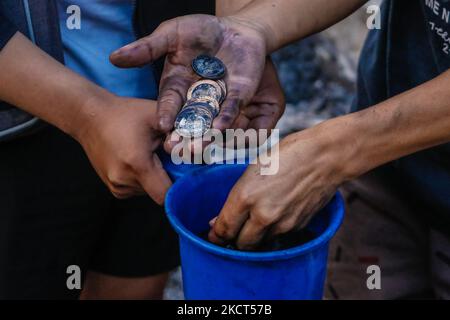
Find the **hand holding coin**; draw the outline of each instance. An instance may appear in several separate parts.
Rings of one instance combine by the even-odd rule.
[[[200,55],[194,59],[192,63],[192,67],[195,73],[204,79],[217,80],[221,79],[225,76],[226,70],[225,66],[221,60],[215,57],[212,57],[208,55]]]
[[[217,58],[205,55],[201,55],[192,61],[192,67],[195,73],[205,79],[195,82],[189,89],[187,95],[187,101],[178,115],[175,121],[175,130],[180,136],[197,138],[202,136],[210,130],[214,119],[220,113],[220,104],[225,100],[226,94],[226,86],[224,81],[220,80],[226,73],[225,65]]]
[[[111,62],[120,67],[127,67],[140,66],[154,62],[162,56],[166,56],[164,68],[160,83],[160,94],[158,100],[158,130],[168,134],[173,130],[176,116],[180,112],[180,108],[186,103],[186,94],[190,86],[200,79],[216,81],[220,79],[226,82],[228,91],[227,98],[222,102],[219,115],[214,119],[213,127],[220,130],[232,128],[242,109],[248,105],[258,89],[265,65],[266,55],[264,39],[265,35],[257,29],[255,25],[249,25],[228,19],[204,15],[192,15],[177,18],[164,22],[150,35],[122,48],[111,55]]]

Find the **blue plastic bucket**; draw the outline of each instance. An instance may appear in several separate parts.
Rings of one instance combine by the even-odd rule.
[[[218,165],[195,170],[177,181],[168,193],[166,200],[166,209],[171,223],[179,235],[185,299],[202,300],[208,299],[217,300],[222,299],[226,300],[241,299],[246,300],[285,299],[289,300],[302,299],[322,299],[326,273],[328,249],[329,242],[339,228],[344,216],[344,207],[342,198],[338,193],[334,198],[322,211],[317,214],[307,228],[317,236],[312,241],[288,250],[269,252],[244,252],[231,250],[211,244],[198,236],[209,230],[209,221],[218,215],[229,193],[233,186],[246,169],[246,165]]]

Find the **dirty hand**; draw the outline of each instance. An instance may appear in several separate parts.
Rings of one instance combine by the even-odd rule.
[[[212,229],[209,234],[209,240],[220,245],[233,244],[242,250],[251,250],[256,248],[261,241],[305,227],[316,212],[322,208],[334,195],[338,187],[345,179],[343,165],[347,162],[343,157],[343,146],[332,142],[333,132],[326,123],[318,126],[289,136],[280,142],[279,153],[269,155],[273,158],[279,155],[279,171],[274,175],[261,176],[261,167],[258,163],[250,166],[232,190],[218,218],[211,222]]]
[[[100,113],[93,114],[89,124],[84,126],[83,132],[76,137],[83,147],[95,169],[103,181],[117,198],[122,199],[147,193],[159,204],[163,203],[166,192],[171,185],[171,181],[154,151],[161,145],[161,137],[158,136],[153,128],[156,117],[156,102],[148,100],[114,97]]]
[[[271,59],[267,58],[265,67],[262,78],[256,93],[250,101],[250,103],[242,107],[240,113],[234,121],[230,129],[253,129],[257,130],[264,129],[270,130],[274,128],[284,112],[285,108],[285,97],[278,76],[276,69]],[[176,145],[180,142],[181,138],[174,134],[167,136],[164,146],[166,152],[170,153]],[[208,141],[202,144],[207,145]]]
[[[266,65],[260,82],[256,92],[248,104],[242,105],[240,112],[233,124],[232,128],[237,129],[271,129],[275,128],[276,124],[283,114],[285,109],[285,96],[278,77],[277,71],[271,59],[267,57]]]
[[[220,130],[232,128],[236,121],[244,125],[273,125],[280,115],[279,104],[267,101],[263,110],[255,113],[251,107],[245,115],[240,114],[255,96],[264,72],[266,60],[266,41],[264,35],[264,28],[256,23],[232,17],[217,17],[205,15],[191,15],[173,19],[162,23],[152,34],[118,50],[111,55],[110,59],[113,64],[120,67],[132,67],[141,66],[153,62],[162,56],[167,55],[160,86],[160,95],[158,103],[159,129],[165,133],[169,133],[172,129],[177,114],[184,102],[189,87],[200,78],[192,70],[191,63],[199,54],[208,54],[217,57],[223,61],[227,68],[225,80],[227,84],[228,95],[221,108],[221,112],[213,123],[213,127]],[[257,120],[257,113],[265,115],[272,115],[271,121]]]

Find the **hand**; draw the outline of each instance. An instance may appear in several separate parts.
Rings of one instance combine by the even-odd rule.
[[[249,104],[244,106],[231,127],[233,129],[244,129],[242,130],[253,129],[257,130],[264,129],[273,129],[283,114],[285,109],[285,97],[274,65],[271,59],[267,58],[265,67],[262,78],[256,93],[251,100]],[[164,146],[166,152],[171,153],[172,149],[180,142],[181,137],[176,136],[176,133],[167,136]],[[192,146],[190,150],[196,150]],[[203,146],[207,145],[206,141]]]
[[[239,114],[233,124],[232,128],[237,129],[253,129],[257,130],[262,129],[273,129],[283,114],[285,109],[285,98],[283,90],[280,83],[276,69],[271,59],[267,58],[266,65],[259,86],[255,94],[249,104],[243,105]]]
[[[211,222],[212,228],[209,234],[209,240],[220,245],[232,243],[242,250],[251,250],[256,248],[261,241],[282,234],[305,227],[314,215],[318,211],[332,198],[340,184],[345,180],[346,174],[343,164],[348,163],[343,145],[335,143],[333,136],[337,131],[330,129],[328,124],[324,124],[287,137],[280,143],[279,154],[279,172],[272,176],[261,176],[260,165],[251,165],[232,190],[218,218]],[[271,153],[271,157],[277,156]]]
[[[213,127],[220,130],[232,128],[235,121],[240,117],[240,121],[259,124],[264,123],[265,119],[256,121],[258,112],[251,109],[245,117],[240,116],[240,112],[248,105],[258,89],[264,70],[266,58],[266,48],[264,28],[256,23],[230,17],[222,18],[205,15],[191,15],[170,20],[163,23],[150,35],[124,47],[113,53],[110,58],[112,63],[120,67],[133,67],[140,66],[150,63],[167,54],[165,65],[160,87],[160,96],[158,101],[159,129],[165,133],[169,133],[172,129],[177,114],[184,103],[188,88],[200,78],[193,72],[191,65],[192,60],[202,53],[216,56],[224,62],[227,68],[227,74],[225,80],[227,84],[228,94],[226,99],[222,105],[220,113],[213,123]],[[278,109],[270,111],[266,103],[266,108],[262,113],[277,113]]]
[[[156,117],[156,102],[147,100],[122,98],[114,97],[101,112],[92,116],[92,120],[89,124],[84,126],[83,131],[77,138],[83,147],[96,171],[115,197],[122,199],[147,193],[159,204],[163,203],[166,192],[170,186],[171,182],[156,154],[154,153],[161,143],[161,137],[158,136],[153,128]]]

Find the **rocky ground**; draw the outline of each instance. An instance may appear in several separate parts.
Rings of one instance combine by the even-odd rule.
[[[273,55],[274,61],[278,68],[281,81],[286,94],[287,106],[285,114],[279,123],[278,127],[283,135],[309,127],[325,120],[348,112],[354,97],[357,63],[359,54],[367,32],[366,22],[367,16],[366,9],[368,5],[381,2],[379,0],[369,1],[366,6],[342,22],[319,34],[285,48]],[[180,270],[176,270],[170,278],[165,295],[165,299],[183,299],[181,274]]]

